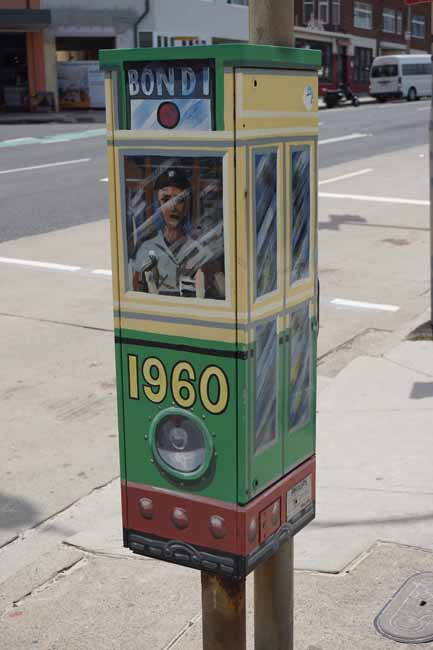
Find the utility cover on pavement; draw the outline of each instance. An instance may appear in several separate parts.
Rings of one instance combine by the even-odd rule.
[[[433,641],[433,572],[418,573],[407,580],[377,616],[374,622],[376,629],[384,636],[401,643],[425,643]]]

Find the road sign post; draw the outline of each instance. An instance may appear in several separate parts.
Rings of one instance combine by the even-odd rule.
[[[135,553],[201,570],[206,650],[241,648],[245,628],[244,577],[282,549],[289,548],[292,536],[315,517],[315,427],[317,328],[317,166],[319,51],[246,44],[176,48],[101,51],[101,63],[107,74],[107,120],[115,330],[124,544]],[[262,588],[280,601],[285,588],[270,564]],[[235,647],[218,634],[218,626],[223,623],[240,629]]]

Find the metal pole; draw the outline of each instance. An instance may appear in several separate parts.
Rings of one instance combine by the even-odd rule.
[[[201,572],[202,596],[202,610],[203,650],[246,650],[246,620],[245,597],[245,580],[235,580],[218,576],[204,572]]]
[[[255,650],[293,650],[293,538],[282,545],[278,552],[255,570],[254,579],[255,645]]]
[[[278,552],[255,570],[254,579],[255,650],[292,650],[293,646],[293,540],[291,539],[280,548]],[[295,42],[294,33],[294,0],[249,0],[249,26],[250,42],[258,44],[267,44],[283,46],[294,46]]]
[[[260,44],[268,44],[282,46],[294,46],[294,4],[293,0],[249,0],[249,39],[251,43]]]

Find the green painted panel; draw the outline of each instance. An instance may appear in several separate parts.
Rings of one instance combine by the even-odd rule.
[[[316,50],[265,45],[244,44],[226,44],[207,46],[156,48],[140,48],[130,49],[100,50],[99,57],[102,69],[110,70],[118,68],[128,61],[183,60],[213,58],[226,66],[249,65],[247,66],[266,65],[272,67],[310,67],[318,70],[321,64],[321,52]]]
[[[152,61],[186,61],[190,60],[215,59],[215,105],[216,109],[215,122],[216,130],[220,131],[225,129],[224,122],[224,67],[248,66],[271,67],[294,69],[318,69],[321,64],[321,52],[302,48],[292,48],[263,45],[241,44],[222,44],[213,46],[206,46],[159,48],[144,48],[109,50],[101,50],[99,54],[101,68],[107,70],[117,70],[118,90],[120,101],[119,125],[121,129],[128,129],[128,111],[126,85],[126,76],[124,66],[127,62]]]
[[[125,378],[123,389],[126,448],[126,468],[128,481],[197,494],[233,503],[237,503],[237,452],[236,417],[237,413],[236,394],[236,361],[235,357],[172,349],[156,345],[150,346],[131,342],[125,343],[124,337],[121,345],[122,371]],[[179,415],[179,420],[173,420],[178,436],[184,435],[180,430],[185,424],[184,418],[191,414],[198,418],[207,431],[212,444],[212,454],[209,470],[197,479],[190,481],[187,470],[180,479],[174,464],[172,474],[166,471],[167,465],[160,461],[174,450],[177,459],[182,442],[178,437],[167,446],[167,439],[162,437],[160,460],[151,448],[152,423],[166,411],[174,407]],[[225,400],[225,385],[229,391]]]

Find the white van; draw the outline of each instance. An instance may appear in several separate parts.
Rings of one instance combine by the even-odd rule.
[[[394,55],[375,57],[370,72],[370,95],[383,103],[389,98],[400,98],[405,97],[409,102],[424,96],[432,96],[432,68],[431,55],[427,54],[423,55]]]

